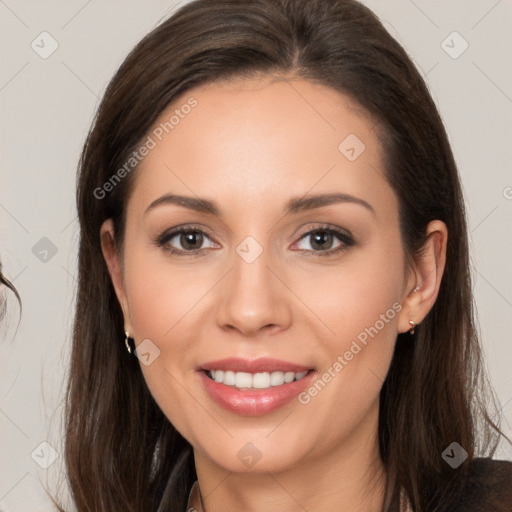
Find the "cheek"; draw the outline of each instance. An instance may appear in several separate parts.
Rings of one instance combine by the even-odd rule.
[[[173,333],[180,330],[182,321],[187,324],[194,315],[194,310],[200,297],[203,296],[208,287],[208,276],[202,275],[195,270],[171,263],[158,251],[135,248],[131,254],[127,255],[125,263],[126,273],[126,292],[128,297],[130,312],[135,334],[138,339],[149,338],[160,340],[173,337]]]
[[[343,282],[339,282],[340,298],[338,303],[341,307],[337,316],[338,320],[337,325],[344,339],[359,339],[363,344],[367,336],[380,336],[387,337],[391,334],[396,335],[396,328],[398,320],[397,313],[401,310],[400,297],[401,273],[399,268],[388,263],[385,265],[369,265],[364,267],[362,272],[355,272],[343,278]]]
[[[353,260],[346,260],[346,265],[327,273],[316,272],[299,293],[310,298],[308,304],[324,326],[329,326],[329,331],[320,326],[317,330],[323,336],[317,336],[310,348],[322,353],[322,363],[317,380],[301,398],[303,404],[310,403],[322,420],[328,422],[335,418],[350,430],[362,418],[378,397],[392,358],[397,332],[398,319],[402,306],[400,302],[403,279],[403,256],[399,243],[393,251],[384,243],[374,245],[373,249],[354,254]]]

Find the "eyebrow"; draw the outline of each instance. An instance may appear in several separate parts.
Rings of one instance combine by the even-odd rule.
[[[297,213],[338,203],[350,203],[362,206],[375,215],[375,209],[367,202],[354,196],[342,193],[325,193],[292,198],[287,202],[284,211],[284,215]],[[145,210],[144,215],[159,206],[172,204],[186,208],[195,211],[213,215],[218,217],[222,217],[222,213],[218,203],[212,200],[201,198],[171,194],[170,193],[162,196],[153,201]]]

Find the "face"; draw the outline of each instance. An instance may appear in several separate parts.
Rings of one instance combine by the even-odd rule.
[[[231,471],[279,471],[335,453],[357,441],[376,437],[379,392],[390,365],[396,336],[410,327],[402,306],[414,283],[406,270],[400,234],[397,198],[384,176],[382,153],[372,120],[361,113],[347,97],[327,87],[301,80],[255,79],[211,84],[190,90],[165,111],[149,133],[151,147],[138,168],[132,194],[128,199],[122,277],[117,276],[116,290],[125,315],[125,325],[139,348],[141,370],[153,396],[170,421],[206,462]]]

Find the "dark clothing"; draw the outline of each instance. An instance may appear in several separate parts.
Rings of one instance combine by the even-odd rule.
[[[469,479],[463,492],[459,500],[451,505],[451,508],[446,508],[452,512],[477,512],[512,511],[512,462],[506,461],[495,460],[488,458],[478,458],[471,461]]]
[[[464,488],[457,498],[450,503],[446,503],[443,512],[512,512],[512,462],[487,458],[476,458],[471,461],[470,466],[469,476]],[[399,508],[396,503],[390,512],[399,512]]]

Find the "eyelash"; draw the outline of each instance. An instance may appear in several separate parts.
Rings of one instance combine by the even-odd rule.
[[[355,242],[351,234],[345,230],[325,225],[321,225],[309,230],[300,236],[299,241],[318,232],[332,233],[343,244],[336,248],[324,251],[315,251],[304,249],[297,250],[297,252],[306,253],[310,253],[312,257],[325,257],[342,252],[353,246]],[[157,246],[162,248],[170,254],[175,255],[180,257],[195,256],[206,249],[197,249],[189,251],[185,251],[171,247],[166,247],[166,244],[173,238],[178,235],[190,233],[198,233],[210,238],[204,230],[191,226],[186,226],[163,232],[155,241]]]

